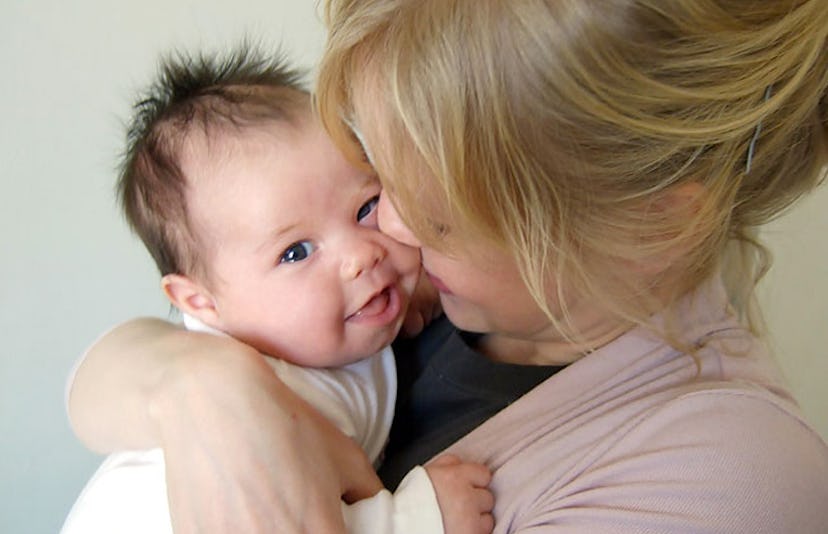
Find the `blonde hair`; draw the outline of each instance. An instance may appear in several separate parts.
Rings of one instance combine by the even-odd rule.
[[[357,157],[347,120],[356,116],[370,143],[382,184],[391,190],[402,218],[425,243],[441,246],[428,214],[419,209],[427,192],[437,190],[452,221],[513,251],[536,302],[556,321],[547,304],[551,275],[560,294],[565,286],[633,323],[644,324],[657,303],[672,302],[722,268],[726,251],[734,250],[741,287],[732,287],[734,301],[749,301],[756,281],[769,265],[769,256],[755,237],[755,228],[776,216],[824,178],[827,159],[828,13],[823,0],[774,1],[658,0],[329,0],[324,9],[330,36],[319,73],[317,104],[328,131],[345,151]],[[561,329],[566,332],[567,307],[564,299]],[[420,171],[428,178],[410,178]]]

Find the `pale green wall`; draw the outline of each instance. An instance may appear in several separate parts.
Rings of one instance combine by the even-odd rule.
[[[217,48],[240,39],[244,32],[274,45],[283,40],[289,53],[305,66],[312,66],[321,52],[325,33],[315,13],[315,0],[1,0],[0,5],[0,181],[0,331],[4,343],[0,360],[0,532],[9,534],[56,533],[73,500],[100,459],[82,449],[67,427],[63,404],[64,379],[73,361],[101,331],[135,314],[167,315],[167,308],[159,292],[156,272],[147,254],[123,224],[113,199],[114,171],[123,136],[121,126],[134,92],[150,78],[158,53],[172,46]]]
[[[100,459],[84,451],[71,435],[63,410],[63,383],[72,362],[100,332],[119,321],[138,314],[166,315],[167,308],[157,288],[157,276],[147,255],[121,222],[112,196],[113,170],[122,138],[120,120],[126,116],[131,95],[151,75],[157,53],[172,46],[216,46],[237,40],[244,32],[273,44],[281,40],[293,56],[309,67],[319,55],[324,37],[312,0],[145,0],[141,2],[93,0],[6,0],[0,3],[0,228],[0,327],[5,347],[0,358],[0,533],[55,533],[79,490]],[[772,240],[784,254],[766,287],[780,354],[809,415],[828,436],[828,398],[822,385],[828,380],[828,313],[828,249],[824,244],[828,229],[828,193],[826,189],[799,212],[775,225]]]
[[[765,227],[762,236],[774,252],[774,265],[761,285],[759,293],[774,352],[806,415],[824,437],[828,440],[828,182],[812,196],[804,198],[790,213]]]

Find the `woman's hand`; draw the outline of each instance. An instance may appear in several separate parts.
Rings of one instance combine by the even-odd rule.
[[[168,489],[175,532],[325,533],[345,532],[340,503],[341,496],[354,500],[371,496],[382,488],[363,450],[281,383],[262,359],[247,356],[232,366],[210,359],[182,370],[187,376],[172,375],[172,385],[163,387],[152,408],[153,416],[158,422],[167,462]]]
[[[372,495],[382,487],[362,450],[280,382],[260,354],[234,339],[183,331],[163,321],[142,319],[118,327],[93,346],[77,373],[70,395],[70,416],[79,435],[87,444],[102,452],[132,448],[164,448],[171,513],[176,532],[344,532],[340,496],[354,500]]]

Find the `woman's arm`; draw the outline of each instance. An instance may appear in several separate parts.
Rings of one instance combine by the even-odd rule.
[[[165,383],[173,384],[176,365],[181,373],[188,363],[194,366],[198,363],[194,358],[198,351],[212,356],[223,347],[232,344],[232,340],[212,340],[205,336],[184,331],[169,322],[150,318],[140,318],[119,325],[100,338],[85,354],[69,386],[68,409],[69,419],[78,438],[90,449],[100,453],[105,453],[127,449],[142,449],[160,446],[159,428],[151,416],[153,403]],[[253,357],[243,344],[237,343],[236,352],[240,360]]]
[[[176,531],[223,532],[344,532],[339,497],[354,500],[372,495],[382,487],[362,450],[280,382],[258,352],[232,339],[183,331],[168,323],[153,319],[138,319],[115,328],[92,347],[81,364],[70,390],[69,416],[79,437],[94,450],[105,451],[129,448],[163,447],[172,517]]]

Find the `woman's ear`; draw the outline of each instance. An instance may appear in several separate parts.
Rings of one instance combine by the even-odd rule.
[[[699,212],[702,207],[703,198],[705,193],[705,186],[699,182],[693,181],[689,181],[669,187],[654,204],[658,209],[667,210],[671,209],[690,216],[689,218]]]
[[[162,277],[161,286],[163,291],[171,303],[182,312],[198,319],[206,325],[217,328],[220,320],[215,298],[209,290],[202,284],[184,275],[176,274],[169,274]]]
[[[699,182],[691,181],[673,186],[658,194],[656,199],[648,201],[645,212],[647,217],[657,222],[656,238],[646,237],[642,243],[644,247],[652,246],[657,252],[641,263],[637,264],[637,271],[643,274],[654,275],[662,274],[690,255],[702,239],[705,232],[699,226],[701,212],[704,208],[705,186]]]

